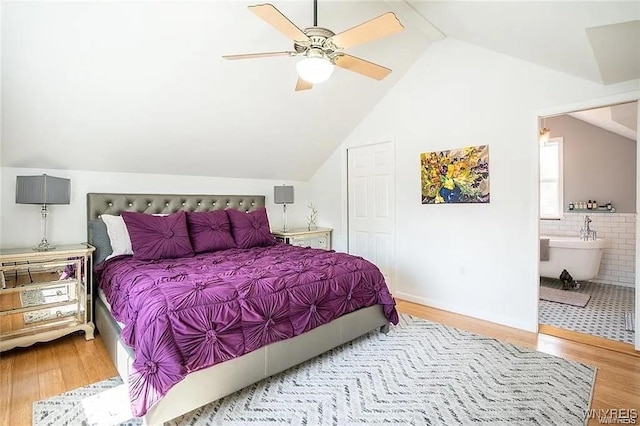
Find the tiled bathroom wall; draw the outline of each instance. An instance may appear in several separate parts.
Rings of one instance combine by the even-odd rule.
[[[597,232],[597,238],[604,238],[608,240],[607,247],[604,252],[600,267],[598,276],[594,281],[601,283],[633,287],[635,282],[635,233],[636,213],[600,213],[596,212],[590,213],[570,213],[566,212],[561,220],[540,220],[540,235],[562,235],[579,236],[579,232],[583,225],[585,215],[589,215],[592,221],[589,227]]]

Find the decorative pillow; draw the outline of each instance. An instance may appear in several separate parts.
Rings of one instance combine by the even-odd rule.
[[[271,233],[266,208],[262,207],[254,211],[247,213],[233,209],[226,209],[230,222],[233,236],[238,248],[249,248],[259,246],[268,246],[273,245],[277,242]]]
[[[113,251],[105,222],[99,218],[88,222],[91,243],[95,248],[93,255],[93,260],[94,266],[96,266],[103,262],[107,257],[113,253]]]
[[[235,241],[231,233],[231,227],[227,213],[223,210],[217,210],[206,212],[187,212],[186,215],[189,235],[193,249],[197,253],[209,252],[228,249],[237,247]]]
[[[192,256],[193,250],[189,239],[185,211],[181,211],[167,216],[155,216],[148,214],[133,212],[123,212],[122,216],[129,232],[135,258],[143,260],[154,260]]]
[[[104,222],[106,226],[109,239],[111,243],[112,253],[106,257],[106,260],[119,255],[132,255],[133,251],[131,242],[127,228],[123,219],[121,216],[102,214],[100,217]]]

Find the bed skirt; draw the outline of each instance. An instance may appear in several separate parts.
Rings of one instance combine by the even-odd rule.
[[[155,405],[148,411],[144,418],[145,424],[160,425],[169,420],[235,392],[243,388],[305,361],[378,328],[385,333],[388,329],[388,322],[380,304],[352,312],[302,334],[283,341],[276,342],[234,359],[188,374],[185,379],[178,383]],[[133,361],[133,349],[125,345],[120,338],[120,328],[100,298],[96,298],[95,309],[95,323],[110,356],[120,375],[126,384]]]

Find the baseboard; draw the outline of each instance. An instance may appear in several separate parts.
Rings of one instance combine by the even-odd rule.
[[[561,338],[602,348],[638,357],[640,357],[640,351],[636,351],[633,344],[630,344],[612,340],[597,336],[590,335],[576,331],[568,330],[544,324],[539,324],[539,333]]]
[[[455,313],[498,324],[534,333],[538,332],[537,318],[531,323],[504,316],[495,315],[485,311],[463,309],[458,305],[449,304],[436,300],[406,293],[398,291],[394,293],[394,297],[438,309]]]

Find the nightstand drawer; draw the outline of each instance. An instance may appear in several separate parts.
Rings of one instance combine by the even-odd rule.
[[[328,250],[329,249],[328,244],[328,238],[325,236],[318,237],[302,238],[292,238],[289,244],[296,246],[316,248]]]
[[[274,231],[273,234],[276,239],[290,245],[302,247],[309,247],[318,249],[331,250],[331,229],[327,228],[321,228],[316,230],[299,229],[295,229],[287,231]]]

